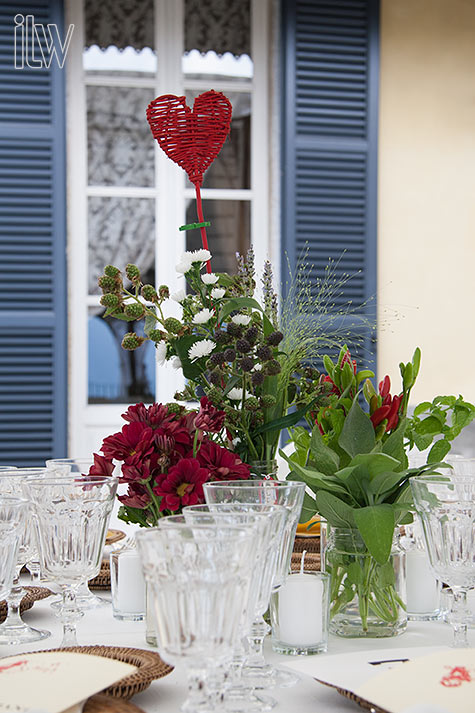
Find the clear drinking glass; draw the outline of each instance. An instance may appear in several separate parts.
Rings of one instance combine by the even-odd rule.
[[[7,599],[8,611],[6,619],[0,626],[0,645],[7,644],[18,644],[29,643],[41,640],[51,635],[49,631],[36,629],[28,625],[22,620],[20,612],[20,605],[25,592],[19,580],[22,567],[27,563],[37,558],[37,545],[35,523],[30,513],[28,513],[25,526],[19,539],[13,584]],[[43,468],[14,468],[10,470],[3,470],[0,474],[0,496],[24,497],[23,486],[27,479],[34,477],[41,478],[47,471]]]
[[[450,587],[453,593],[452,604],[448,619],[452,625],[454,633],[453,647],[468,647],[467,630],[467,591],[475,585],[475,477],[456,476],[434,476],[419,476],[409,479],[416,509],[421,518],[431,568],[435,576]]]
[[[204,524],[215,522],[224,526],[235,525],[245,525],[253,530],[253,538],[255,549],[255,558],[250,565],[252,569],[249,599],[244,612],[241,636],[235,645],[231,662],[226,675],[229,682],[226,688],[223,702],[225,710],[235,713],[247,713],[270,710],[276,703],[272,698],[256,695],[251,685],[242,679],[242,671],[246,658],[246,650],[244,646],[244,636],[248,641],[252,634],[253,622],[257,626],[261,626],[262,618],[268,607],[278,549],[286,517],[286,512],[284,506],[253,503],[209,503],[211,504],[190,506],[183,508],[183,518],[190,523],[194,522]],[[166,518],[160,522],[165,524],[174,518]]]
[[[94,464],[93,456],[88,457],[74,458],[59,458],[46,460],[46,466],[49,471],[53,472],[57,475],[69,475],[74,474],[89,475],[89,470]],[[78,607],[83,611],[99,607],[108,606],[109,602],[105,599],[98,596],[89,589],[88,580],[81,582],[77,590],[76,599]],[[61,598],[52,600],[51,605],[55,610],[62,605]]]
[[[63,623],[63,646],[76,646],[76,623],[83,613],[77,606],[76,593],[80,583],[91,579],[99,573],[110,514],[113,506],[118,480],[112,477],[93,476],[89,477],[50,476],[40,479],[28,480],[24,492],[30,501],[38,524],[40,565],[46,577],[61,586],[63,601],[58,613]]]
[[[25,528],[28,509],[28,504],[26,500],[20,498],[7,496],[0,496],[0,600],[5,599],[10,591],[13,581],[17,559],[17,553],[19,542]]]
[[[240,633],[244,606],[248,596],[253,548],[253,537],[248,528],[182,524],[137,532],[136,537],[147,583],[151,587],[156,625],[159,652],[165,660],[173,664],[186,663],[188,679],[188,697],[181,710],[187,713],[207,713],[215,710],[214,697],[210,693],[208,685],[209,672],[213,672],[216,666],[230,657],[232,649]]]
[[[305,484],[297,481],[247,480],[221,481],[203,484],[205,498],[208,504],[222,502],[251,502],[270,505],[282,505],[286,511],[286,518],[278,547],[277,558],[274,570],[272,588],[276,591],[283,583],[290,569],[290,563],[297,524],[300,516],[305,488]],[[249,642],[250,652],[244,665],[242,674],[255,688],[271,688],[275,686],[288,686],[295,685],[299,679],[296,675],[279,667],[274,667],[266,663],[263,653],[264,638],[271,629],[262,617],[258,623],[254,622]]]

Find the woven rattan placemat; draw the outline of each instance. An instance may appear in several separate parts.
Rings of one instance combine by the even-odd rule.
[[[97,694],[89,698],[86,702],[83,708],[83,713],[144,713],[143,709],[138,707],[129,701],[122,700],[101,694]]]
[[[172,671],[173,667],[164,662],[156,652],[134,648],[107,646],[86,646],[70,647],[59,649],[51,649],[51,651],[68,651],[101,656],[118,660],[135,666],[139,669],[134,673],[125,677],[112,686],[101,692],[105,695],[127,700],[133,696],[149,687],[152,682],[167,675]]]
[[[101,565],[101,569],[99,573],[96,577],[89,581],[89,585],[90,589],[101,590],[107,590],[111,588],[110,568],[110,564],[108,560],[103,560]]]
[[[320,554],[309,552],[305,555],[304,562],[304,570],[315,571],[319,571],[321,568],[321,561]],[[296,571],[300,569],[302,554],[293,552],[291,560],[291,570]]]
[[[27,586],[23,588],[27,591],[20,604],[20,612],[22,613],[32,607],[35,601],[38,601],[47,597],[53,593],[45,587]],[[7,604],[5,600],[1,600],[0,603],[0,623],[5,620],[7,613]]]

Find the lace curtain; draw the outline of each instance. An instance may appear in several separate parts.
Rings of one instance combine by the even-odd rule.
[[[249,0],[185,0],[185,51],[196,49],[203,53],[214,51],[219,55],[230,52],[236,56],[244,54],[250,55],[250,11]],[[130,46],[138,50],[148,47],[154,49],[154,4],[152,0],[85,0],[86,35],[86,48],[97,44],[102,50],[113,44],[121,49]]]

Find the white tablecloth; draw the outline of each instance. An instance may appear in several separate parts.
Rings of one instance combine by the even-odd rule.
[[[419,647],[441,647],[451,645],[451,630],[449,626],[440,622],[422,623],[410,622],[406,633],[391,639],[360,639],[346,640],[331,636],[328,653],[310,657],[288,657],[271,652],[269,643],[267,649],[269,660],[285,665],[298,659],[303,660],[306,669],[311,664],[311,674],[318,677],[319,666],[323,662],[328,663],[331,655],[372,650],[398,650],[398,657],[402,648],[409,653]],[[271,693],[279,702],[275,710],[282,713],[343,713],[361,710],[356,704],[342,697],[334,690],[317,682],[309,675],[303,673],[301,681],[297,686],[289,689],[277,689]],[[78,642],[83,645],[108,645],[146,648],[143,622],[125,622],[114,619],[109,605],[85,613],[78,625]],[[146,691],[134,697],[133,702],[147,713],[178,713],[185,698],[185,674],[180,665],[169,675],[153,683]],[[32,609],[23,616],[31,625],[52,630],[52,636],[38,644],[26,646],[4,647],[0,648],[0,657],[34,650],[59,647],[61,639],[61,627],[50,606],[49,599],[35,603]],[[469,632],[470,645],[475,647],[475,630]],[[339,660],[335,656],[335,666],[339,667]]]

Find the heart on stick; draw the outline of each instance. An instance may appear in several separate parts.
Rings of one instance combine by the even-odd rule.
[[[147,109],[147,118],[154,137],[167,156],[185,170],[191,183],[201,187],[204,172],[212,163],[220,151],[229,132],[232,113],[232,104],[221,92],[210,90],[199,95],[194,102],[193,111],[187,106],[185,96],[165,95],[159,96],[150,103]]]

